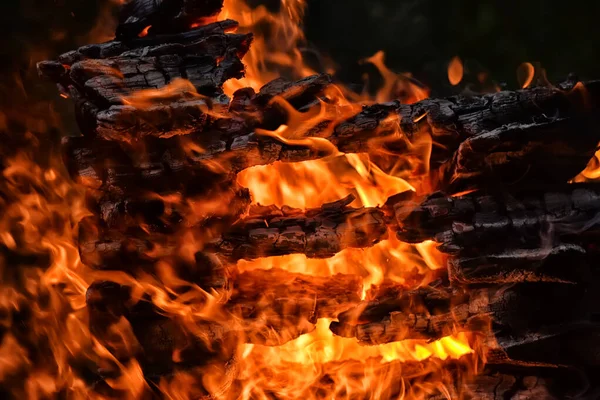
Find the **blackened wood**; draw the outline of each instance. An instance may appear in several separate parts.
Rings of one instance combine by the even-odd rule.
[[[66,69],[79,61],[90,59],[103,59],[128,54],[136,55],[137,53],[142,54],[154,47],[158,48],[170,49],[166,44],[184,45],[188,45],[202,40],[215,35],[221,35],[233,31],[238,28],[238,22],[231,20],[225,20],[194,28],[182,33],[154,35],[140,38],[136,38],[126,41],[114,40],[98,44],[88,44],[71,51],[59,55],[56,61],[43,61],[38,64],[38,71],[42,77],[48,78],[55,81],[63,75]],[[209,54],[217,55],[220,53],[210,53]]]
[[[360,302],[362,290],[362,280],[359,276],[338,274],[330,277],[318,277],[292,273],[279,269],[247,271],[238,275],[234,280],[232,294],[225,307],[240,319],[247,342],[271,345],[280,345],[314,329],[318,318],[334,318],[341,312]]]
[[[248,271],[233,277],[231,293],[226,303],[213,305],[211,320],[198,321],[196,333],[202,333],[197,339],[206,346],[219,345],[233,333],[237,343],[230,343],[231,347],[222,351],[235,351],[236,345],[244,342],[271,345],[282,344],[314,329],[317,318],[334,318],[341,312],[359,303],[362,290],[362,280],[359,276],[338,274],[330,277],[317,277],[292,273],[280,269]],[[147,295],[136,301],[132,297],[132,288],[112,282],[95,282],[87,291],[86,300],[92,314],[91,326],[99,336],[107,335],[111,324],[117,323],[124,316],[130,323],[137,337],[144,336],[145,352],[151,353],[155,350],[165,354],[159,346],[162,328],[153,333],[148,325],[168,326],[174,330],[180,322],[175,315],[171,317],[156,306]],[[165,335],[168,343],[176,339],[170,336],[179,335],[174,331]],[[193,288],[194,282],[189,282],[189,287]],[[173,351],[171,347],[164,351]]]
[[[564,183],[583,169],[593,154],[600,138],[597,109],[599,105],[600,82],[594,81],[584,84],[563,86],[559,88],[538,87],[471,97],[460,96],[443,99],[427,99],[411,105],[403,105],[398,102],[368,107],[354,118],[335,128],[351,141],[353,136],[376,135],[380,137],[400,132],[410,138],[423,132],[431,134],[434,144],[431,155],[432,168],[439,171],[440,187],[460,191],[474,186],[481,187],[491,182],[509,185],[516,182],[535,181]],[[407,149],[403,141],[392,142],[384,144],[389,150],[401,153]],[[555,173],[548,174],[549,169]]]
[[[96,216],[84,218],[80,224],[79,237],[79,251],[83,262],[90,267],[101,269],[117,269],[127,266],[152,263],[162,257],[173,255],[185,244],[186,235],[190,233],[205,243],[205,251],[215,253],[233,263],[238,260],[298,253],[314,258],[327,258],[346,248],[362,248],[371,246],[387,237],[387,227],[381,211],[375,208],[351,208],[346,206],[354,199],[350,197],[336,202],[325,204],[320,208],[303,211],[298,209],[253,206],[249,215],[233,224],[233,220],[238,215],[232,213],[216,219],[211,226],[211,218],[191,227],[175,223],[172,233],[168,229],[148,231],[147,226],[139,222],[121,225],[121,229],[108,227]]]
[[[234,260],[300,253],[312,258],[323,258],[330,257],[347,248],[362,248],[371,246],[387,237],[387,229],[382,212],[375,208],[351,208],[347,205],[354,200],[352,195],[342,200],[324,205],[317,209],[301,210],[287,207],[281,208],[256,206],[251,208],[247,217],[234,225],[222,235],[221,240],[215,244],[214,251]],[[214,249],[210,246],[209,251]]]
[[[274,121],[283,118],[276,105],[268,105],[268,100],[276,95],[301,107],[315,100],[317,95],[331,82],[327,75],[317,75],[298,81],[279,85],[276,93],[271,86],[258,93],[237,92],[231,107],[236,110],[226,116],[209,118],[203,113],[183,113],[182,118],[172,119],[173,111],[168,105],[164,113],[148,114],[156,120],[164,117],[164,125],[176,125],[181,129],[194,129],[194,133],[163,139],[151,138],[129,143],[111,141],[88,137],[70,137],[63,140],[64,160],[72,177],[88,187],[95,189],[124,191],[136,186],[156,192],[199,188],[207,191],[215,181],[235,180],[235,173],[250,166],[271,163],[278,160],[287,161],[299,161],[321,157],[322,152],[301,146],[287,145],[273,138],[256,134],[252,127],[272,125]],[[140,123],[135,116],[133,125],[138,133],[149,127],[156,126]],[[248,93],[249,102],[243,106],[241,96]],[[114,124],[111,129],[119,135],[123,133]],[[146,115],[146,111],[141,110],[142,115]]]
[[[424,240],[433,239],[439,242],[441,251],[453,253],[465,250],[472,253],[483,252],[491,252],[504,249],[508,246],[516,248],[538,248],[559,243],[562,238],[566,243],[581,244],[593,244],[598,232],[598,213],[600,209],[600,186],[593,184],[572,184],[535,187],[535,186],[510,192],[499,190],[484,190],[457,197],[436,193],[421,201],[400,201],[392,205],[400,228],[397,236],[402,240],[409,242],[420,242]],[[499,243],[498,237],[506,238]]]
[[[127,140],[150,133],[155,136],[168,136],[187,133],[194,129],[200,130],[209,119],[207,113],[213,102],[223,103],[221,85],[228,79],[242,77],[244,69],[241,59],[248,49],[252,35],[226,34],[224,30],[234,27],[235,23],[224,21],[184,33],[137,39],[123,43],[118,41],[84,47],[60,57],[58,61],[45,61],[38,64],[40,74],[56,82],[60,88],[74,99],[79,125],[84,134],[100,136],[113,139]],[[178,79],[188,80],[191,90],[172,90],[160,96],[156,95],[142,107],[129,98],[141,90],[162,88]],[[198,99],[198,94],[217,98],[209,101]],[[139,132],[132,128],[140,124]],[[165,102],[174,103],[168,107],[164,106]],[[182,117],[183,121],[174,121]]]
[[[125,40],[138,37],[140,35],[153,35],[159,33],[186,31],[195,23],[199,24],[211,17],[216,16],[221,10],[223,6],[223,0],[129,0],[123,7],[120,13],[119,22],[116,33],[117,38]]]
[[[580,245],[562,243],[555,245],[548,245],[533,249],[521,248],[509,248],[496,252],[451,256],[448,261],[448,268],[451,281],[456,284],[471,285],[485,284],[496,285],[509,283],[530,282],[557,282],[570,283],[585,282],[590,276],[590,263],[595,264],[597,257]]]
[[[426,397],[430,400],[438,400],[447,399],[449,394],[451,398],[465,398],[483,400],[497,400],[510,399],[533,400],[541,399],[552,400],[558,400],[566,398],[586,398],[585,394],[597,389],[597,384],[593,384],[594,388],[590,387],[590,375],[576,368],[563,366],[558,367],[539,365],[519,365],[512,363],[506,364],[489,364],[474,377],[460,380],[460,375],[455,372],[459,379],[455,379],[445,385],[447,393]]]
[[[121,362],[135,358],[140,362],[145,376],[151,379],[183,369],[229,363],[237,350],[237,340],[235,332],[219,321],[196,318],[184,320],[173,314],[165,317],[165,312],[154,305],[151,298],[147,296],[137,299],[133,299],[131,287],[120,285],[113,282],[99,281],[89,287],[86,294],[86,302],[90,318],[90,330],[99,341]],[[132,335],[134,340],[123,344],[123,340],[131,340],[127,335]],[[105,368],[104,375],[110,375],[110,368]],[[129,323],[123,325],[123,318]]]
[[[124,231],[131,228],[142,227],[147,231],[167,233],[174,233],[177,229],[205,224],[208,230],[209,221],[219,218],[223,224],[231,223],[247,212],[251,199],[248,189],[240,187],[237,183],[223,182],[198,193],[191,187],[184,190],[158,194],[151,191],[141,191],[131,190],[127,193],[117,192],[107,192],[88,190],[87,197],[87,208],[98,218],[97,222],[102,229],[115,229]]]
[[[406,155],[409,150],[408,142],[418,135],[431,134],[436,144],[431,155],[432,168],[439,171],[440,187],[455,190],[476,186],[481,187],[492,181],[508,185],[530,181],[549,183],[563,183],[582,170],[593,154],[600,136],[595,115],[598,84],[593,82],[586,86],[589,99],[586,103],[579,102],[578,92],[547,88],[535,88],[469,98],[432,99],[409,105],[393,103],[365,107],[363,111],[346,121],[323,121],[310,132],[309,136],[323,137],[338,147],[340,151],[352,153],[365,152]],[[228,127],[228,139],[220,154],[238,161],[237,168],[242,169],[252,165],[270,163],[277,160],[294,162],[319,158],[329,153],[306,145],[287,145],[270,137],[261,137],[252,131],[257,118],[251,113],[238,113],[244,122],[232,129]],[[257,110],[256,106],[243,105],[254,95],[245,91],[238,94],[238,99],[232,103],[232,110],[248,109]],[[267,126],[271,123],[274,130],[278,125],[272,121],[286,122],[280,117],[262,123]],[[168,130],[158,129],[156,135],[169,135]],[[142,124],[147,132],[152,131],[152,124]],[[230,126],[230,119],[224,118],[222,123]],[[252,156],[239,157],[242,150]],[[487,157],[488,150],[495,152],[492,157]],[[556,174],[545,173],[556,168]],[[223,140],[215,139],[214,147]],[[246,96],[246,101],[241,99],[242,94]],[[548,164],[555,163],[557,167]]]
[[[498,350],[505,354],[516,354],[522,346],[552,337],[562,337],[567,333],[596,326],[598,307],[591,290],[580,285],[562,284],[545,282],[520,284],[514,286],[461,290],[425,288],[414,291],[403,291],[399,288],[394,288],[357,307],[339,315],[338,320],[331,323],[331,329],[335,334],[347,337],[355,337],[364,344],[377,344],[407,339],[438,339],[457,331],[479,332],[491,338],[490,349],[494,351]],[[560,364],[564,359],[555,359],[551,363]]]

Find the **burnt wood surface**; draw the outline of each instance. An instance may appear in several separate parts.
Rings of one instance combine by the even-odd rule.
[[[447,263],[450,280],[457,285],[505,284],[524,282],[552,282],[573,283],[586,282],[597,268],[597,264],[600,260],[596,249],[587,249],[583,246],[565,243],[547,244],[537,248],[509,248],[499,251],[483,252],[479,254],[456,255],[449,257]]]
[[[228,208],[229,214],[221,217],[220,232],[213,231],[214,236],[206,236],[206,250],[220,255],[231,261],[297,253],[317,258],[329,257],[346,248],[364,248],[386,239],[388,230],[396,231],[402,241],[417,243],[431,239],[438,241],[440,250],[451,254],[448,264],[452,279],[469,284],[492,282],[501,283],[532,281],[578,282],[584,280],[594,267],[599,256],[595,243],[598,237],[597,215],[600,210],[600,192],[597,184],[573,184],[560,187],[529,189],[512,193],[502,192],[476,192],[459,198],[435,194],[422,201],[409,193],[394,197],[382,208],[353,208],[346,206],[352,201],[351,197],[310,210],[252,206],[244,218],[233,223],[246,207],[248,201],[239,201],[237,211]],[[148,233],[147,226],[159,226],[166,218],[177,214],[166,213],[159,207],[145,214],[156,212],[156,225],[148,225],[152,218],[146,217],[143,231],[140,223],[124,222],[119,230],[90,217],[90,224],[82,224],[80,242],[81,258],[95,266],[91,259],[103,260],[114,259],[110,264],[118,265],[119,254],[129,260],[136,254],[143,254],[152,250],[152,243],[163,243],[169,230],[156,229]],[[195,225],[185,225],[175,222],[173,228],[184,226],[189,230],[199,232],[208,227],[201,221]],[[110,221],[112,211],[118,221],[124,211],[107,208],[101,219]],[[577,268],[564,268],[571,263],[577,264]],[[125,257],[123,249],[133,249]],[[136,205],[130,213],[135,216]],[[124,245],[128,243],[139,243],[134,246]],[[222,221],[232,221],[229,226]]]
[[[250,34],[229,34],[225,32],[238,26],[234,21],[224,21],[204,26],[184,33],[170,34],[133,39],[127,42],[115,41],[82,47],[75,51],[63,54],[57,61],[43,61],[38,64],[39,74],[56,82],[60,90],[73,98],[80,130],[85,134],[120,140],[126,140],[148,134],[155,136],[169,136],[187,133],[195,129],[200,131],[209,119],[205,112],[211,103],[228,103],[228,99],[219,97],[222,93],[221,85],[230,78],[242,78],[244,69],[241,59],[248,49],[252,38]],[[164,88],[168,84],[175,84],[179,78],[189,83],[189,88],[167,91],[160,96],[154,95],[153,104],[141,106],[132,96],[139,96],[140,91]],[[204,101],[200,95],[211,96],[211,101]],[[159,104],[170,103],[168,107]],[[139,132],[133,127],[140,126]]]
[[[150,265],[161,258],[176,254],[180,248],[186,246],[185,238],[187,233],[193,234],[204,243],[204,251],[217,255],[232,264],[238,260],[300,253],[312,258],[328,258],[347,248],[365,248],[387,238],[387,226],[382,212],[376,208],[352,208],[347,205],[354,200],[351,196],[339,201],[325,204],[319,208],[304,210],[289,208],[251,206],[246,217],[237,221],[232,209],[227,209],[231,214],[211,219],[200,219],[196,225],[175,222],[171,225],[163,225],[161,229],[149,230],[148,220],[144,223],[125,222],[124,225],[108,226],[102,220],[110,219],[105,216],[92,216],[84,218],[80,224],[79,237],[79,250],[82,261],[90,267],[102,269],[133,269]],[[157,225],[166,222],[158,220]]]
[[[116,33],[117,38],[125,40],[134,38],[144,35],[153,35],[159,33],[166,33],[187,31],[195,24],[201,25],[211,17],[215,17],[221,10],[223,6],[223,0],[131,0],[126,2],[121,11]]]
[[[318,277],[292,273],[279,269],[246,271],[234,278],[232,294],[225,306],[232,314],[240,318],[246,341],[253,343],[272,345],[282,344],[314,329],[318,318],[335,318],[338,314],[359,303],[362,291],[362,280],[359,276],[338,274],[326,277]]]
[[[321,208],[305,210],[301,209],[252,206],[247,217],[231,226],[213,246],[208,247],[207,251],[214,251],[232,260],[248,259],[297,253],[313,258],[325,258],[330,257],[347,248],[366,248],[388,237],[383,213],[375,208],[352,208],[347,206],[354,200],[353,195],[339,201],[325,204]]]
[[[339,315],[337,321],[332,322],[330,328],[335,334],[347,337],[356,337],[360,342],[369,345],[408,339],[425,339],[434,340],[458,331],[480,332],[488,341],[489,358],[531,362],[545,362],[555,365],[566,363],[595,366],[598,362],[596,356],[588,356],[583,352],[571,352],[564,349],[579,334],[589,353],[597,354],[600,344],[592,345],[600,328],[598,324],[598,275],[589,283],[580,285],[544,282],[468,289],[426,288],[410,291],[395,287],[371,295],[372,299]]]
[[[443,394],[428,396],[427,400],[440,400],[448,398],[460,398],[484,400],[500,400],[509,399],[532,400],[542,399],[551,400],[558,400],[568,398],[592,398],[598,393],[598,385],[593,380],[593,371],[582,371],[575,368],[537,365],[493,364],[489,364],[473,378],[464,380],[455,372],[459,379],[450,379],[445,388],[448,392]]]
[[[258,135],[248,126],[268,126],[283,116],[276,106],[269,106],[268,101],[275,96],[284,98],[300,107],[315,100],[315,95],[330,83],[329,76],[318,75],[295,82],[273,82],[258,93],[243,92],[234,101],[244,94],[250,94],[249,101],[243,104],[235,103],[236,110],[225,117],[213,118],[205,126],[205,130],[185,135],[175,136],[167,139],[149,138],[138,142],[124,143],[88,137],[68,137],[63,140],[64,160],[72,177],[87,187],[104,191],[132,192],[137,188],[158,192],[178,190],[208,190],[215,182],[234,181],[236,173],[250,166],[271,163],[278,160],[300,160],[319,157],[319,153],[310,151],[301,146],[285,145],[270,137]],[[246,118],[242,115],[252,115]]]
[[[508,91],[482,96],[429,99],[410,105],[394,103],[367,106],[359,113],[346,121],[324,120],[306,134],[326,139],[341,151],[349,153],[368,152],[376,158],[382,153],[403,155],[410,154],[407,144],[418,135],[430,134],[436,144],[432,149],[431,162],[441,188],[456,191],[468,188],[486,186],[486,181],[510,185],[532,181],[540,183],[564,183],[582,170],[592,156],[600,139],[597,117],[598,82],[592,82],[569,89],[538,87],[512,92]],[[134,116],[121,126],[106,118],[107,137],[127,137],[123,133],[139,125],[141,134],[164,136],[191,131],[195,125],[203,134],[191,134],[162,143],[163,151],[148,154],[147,165],[162,165],[169,160],[178,165],[188,165],[191,170],[206,169],[206,163],[216,163],[227,169],[238,171],[251,166],[279,161],[294,162],[319,158],[332,153],[330,149],[303,142],[286,142],[277,138],[256,134],[254,127],[275,129],[285,121],[285,114],[269,112],[256,118],[256,103],[263,96],[240,90],[231,104],[229,113],[221,114],[219,118],[191,115],[189,119],[171,119],[185,106],[178,102],[168,105],[157,105],[163,111],[150,113],[154,121],[139,123],[146,111],[124,106]],[[316,76],[291,84],[293,93],[302,92],[286,99],[300,109],[311,105],[328,84],[328,78]],[[109,151],[118,151],[115,144],[73,139],[70,159],[78,159],[77,154],[92,148],[105,148]],[[103,159],[98,154],[98,159],[91,159],[70,167],[74,176],[85,174]],[[128,165],[123,164],[123,175],[140,175],[146,172],[134,161]],[[174,133],[167,130],[175,123],[179,125]],[[174,153],[173,157],[163,157],[162,152]],[[199,148],[205,151],[197,152],[184,150]],[[270,85],[277,88],[284,83]],[[551,169],[556,173],[546,174]]]
[[[197,333],[207,328],[206,337],[200,335],[199,341],[204,338],[204,346],[210,346],[212,340],[225,340],[229,334],[235,335],[238,342],[232,348],[243,342],[269,345],[280,345],[314,329],[318,318],[334,318],[340,313],[359,303],[362,291],[362,280],[359,276],[338,274],[326,277],[318,277],[292,273],[278,269],[256,270],[232,274],[227,288],[216,288],[222,298],[208,318],[198,320]],[[87,292],[87,303],[92,312],[91,328],[95,331],[109,330],[110,324],[118,322],[120,317],[127,318],[136,334],[149,335],[148,340],[152,342],[153,333],[145,331],[150,324],[168,325],[172,326],[183,323],[177,318],[164,316],[165,310],[159,309],[150,296],[146,294],[136,300],[132,287],[102,280],[91,285]],[[191,295],[195,290],[191,287],[183,288],[180,295]],[[203,292],[197,292],[199,299],[208,302],[210,298]],[[153,354],[154,345],[150,344],[145,351]],[[164,300],[159,304],[164,304],[173,299]]]
[[[595,183],[588,183],[545,186],[531,186],[513,191],[497,190],[482,190],[456,197],[437,192],[422,200],[398,202],[392,206],[399,226],[398,237],[405,242],[419,242],[432,239],[440,243],[440,249],[447,253],[468,252],[474,253],[509,247],[538,248],[555,244],[561,240],[575,244],[593,244],[598,234],[598,211],[600,207],[600,186]],[[497,237],[502,237],[503,241],[496,241]]]

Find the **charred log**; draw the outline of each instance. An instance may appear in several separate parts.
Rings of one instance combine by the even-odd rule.
[[[156,34],[186,31],[195,24],[199,24],[217,15],[223,7],[223,0],[132,0],[125,4],[120,14],[119,24],[116,31],[117,38],[125,40],[135,38],[141,35],[152,35]]]
[[[485,178],[506,184],[529,182],[564,183],[583,169],[593,154],[600,138],[594,116],[597,83],[591,82],[586,87],[589,100],[583,106],[578,100],[577,92],[546,88],[536,88],[470,98],[453,98],[446,100],[427,100],[411,105],[391,104],[369,106],[356,116],[344,122],[322,121],[309,135],[327,139],[341,151],[350,153],[370,152],[376,157],[380,152],[406,154],[408,142],[417,135],[431,134],[436,142],[444,147],[433,146],[432,167],[439,167],[441,186],[456,190],[476,186],[485,187]],[[329,153],[306,144],[288,144],[269,136],[263,137],[253,132],[253,128],[264,126],[274,129],[286,119],[274,105],[257,119],[256,112],[259,100],[269,98],[269,92],[281,84],[272,84],[261,96],[247,91],[239,92],[231,105],[232,117],[221,118],[207,125],[197,122],[204,117],[177,119],[179,127],[173,127],[169,116],[186,106],[177,104],[161,106],[161,113],[147,112],[155,120],[150,123],[143,122],[144,112],[123,106],[136,116],[120,126],[107,116],[105,128],[118,135],[141,124],[140,133],[163,136],[188,132],[197,125],[206,131],[204,135],[189,135],[189,145],[208,150],[201,155],[177,160],[193,164],[227,160],[224,165],[237,171],[254,165],[271,163],[277,160],[289,162],[316,159]],[[314,77],[311,85],[292,86],[288,93],[296,93],[297,97],[287,99],[292,103],[300,98],[305,106],[315,99],[325,86]],[[545,174],[549,163],[560,164],[556,174]],[[493,157],[486,157],[488,149],[494,151]],[[150,159],[150,164],[159,162],[159,157]],[[548,115],[558,115],[552,119],[543,119]],[[173,144],[165,143],[165,148],[171,148]],[[80,147],[95,145],[82,143]],[[399,128],[404,135],[397,136]],[[575,130],[578,135],[568,135]]]
[[[571,184],[522,189],[510,193],[496,190],[480,191],[458,197],[449,196],[439,193],[433,194],[421,202],[401,201],[392,206],[400,228],[398,236],[401,240],[409,242],[420,242],[424,240],[433,239],[439,242],[442,251],[453,253],[466,249],[473,253],[480,251],[494,251],[495,238],[504,236],[506,240],[495,246],[501,250],[508,246],[527,248],[537,248],[560,243],[561,239],[568,243],[593,243],[597,234],[597,215],[600,208],[600,188],[594,184]]]
[[[131,287],[103,281],[94,283],[86,292],[86,301],[90,318],[90,330],[120,362],[135,358],[139,360],[147,377],[158,377],[178,370],[230,362],[235,354],[237,346],[237,339],[234,332],[221,323],[209,320],[183,320],[173,316],[167,317],[152,303],[152,299],[147,296],[134,300]],[[102,373],[106,376],[117,372],[108,367]],[[134,347],[123,342],[124,340],[134,344]]]
[[[242,215],[246,213],[251,201],[248,190],[227,182],[199,193],[181,191],[160,194],[144,191],[125,194],[111,192],[107,193],[88,190],[87,203],[88,209],[95,215],[90,217],[99,229],[116,229],[122,232],[141,227],[147,232],[168,233],[175,233],[176,229],[203,225],[207,229],[216,228],[215,224],[229,226]]]
[[[479,254],[466,254],[451,256],[448,261],[448,268],[451,281],[459,285],[500,284],[527,282],[558,282],[569,283],[586,282],[590,277],[598,256],[594,252],[579,245],[562,243],[553,246],[549,245],[532,249],[508,248],[502,251]]]
[[[338,274],[330,277],[317,277],[290,273],[281,269],[246,271],[235,279],[233,292],[225,307],[233,314],[242,318],[242,324],[247,342],[271,345],[282,344],[314,329],[318,318],[334,318],[341,312],[346,310],[359,302],[362,289],[362,279],[358,276]]]
[[[280,269],[248,271],[233,277],[231,295],[225,304],[214,305],[213,315],[216,320],[198,321],[190,332],[196,332],[205,346],[222,343],[231,334],[236,336],[236,342],[229,350],[244,342],[271,345],[279,345],[313,330],[318,318],[334,318],[341,312],[359,303],[362,290],[362,279],[357,276],[340,274],[330,277],[316,277],[291,273]],[[111,324],[118,323],[121,317],[125,317],[129,322],[144,351],[153,355],[156,347],[160,345],[162,328],[168,326],[174,328],[183,321],[165,317],[147,295],[135,301],[131,287],[109,282],[96,282],[87,291],[87,303],[92,312],[91,326],[101,338],[109,334]],[[173,342],[177,334],[174,330],[172,334],[164,333],[166,342]],[[158,324],[157,332],[149,332],[148,324]]]
[[[488,350],[502,355],[507,359],[522,361],[535,361],[530,359],[523,360],[516,358],[519,352],[525,353],[525,348],[543,343],[550,349],[557,343],[547,339],[553,338],[561,343],[569,338],[572,332],[595,331],[597,327],[598,307],[593,289],[579,285],[545,283],[520,284],[510,287],[472,289],[467,292],[456,290],[423,289],[404,292],[397,288],[382,294],[377,294],[377,298],[339,315],[337,322],[332,322],[331,329],[335,334],[347,337],[355,337],[364,344],[377,344],[407,339],[422,339],[435,340],[459,330],[478,332],[490,338]],[[567,360],[555,351],[549,351],[559,358],[545,361],[554,364],[561,364],[567,361],[576,361],[571,358]],[[586,364],[582,358],[577,365]]]
[[[591,394],[598,389],[596,384],[591,385],[591,375],[584,371],[569,367],[558,367],[538,365],[488,364],[485,369],[474,377],[461,384],[462,380],[453,380],[444,386],[451,398],[466,398],[486,400],[518,399],[527,400],[545,399],[556,400],[567,398],[579,398],[587,393]],[[448,398],[446,394],[428,396],[429,400]]]
[[[358,209],[347,207],[354,199],[352,195],[342,200],[324,205],[318,209],[301,210],[287,207],[281,208],[256,206],[251,208],[248,217],[232,226],[215,245],[215,251],[233,260],[248,259],[297,253],[313,258],[328,258],[346,248],[360,248],[369,247],[387,237],[387,229],[382,212],[375,208],[362,208]]]
[[[217,102],[228,102],[227,98],[217,98],[222,93],[221,86],[227,79],[243,77],[243,66],[240,60],[247,50],[251,39],[250,35],[226,34],[225,30],[233,28],[237,25],[230,20],[205,26],[185,33],[136,39],[126,42],[115,41],[97,45],[89,45],[61,56],[58,61],[45,61],[38,64],[40,74],[56,82],[63,92],[73,97],[81,130],[85,134],[98,134],[103,137],[120,140],[128,140],[127,134],[137,137],[150,133],[155,136],[168,136],[187,133],[195,129],[200,131],[209,120],[206,111],[212,103],[197,99],[197,93],[214,97]],[[143,107],[130,97],[141,90],[162,88],[183,78],[189,82],[189,86],[180,86],[161,95],[153,94]],[[191,113],[180,122],[169,119]],[[143,126],[139,133],[132,129],[136,124]],[[162,106],[165,102],[174,104]]]
[[[320,208],[303,211],[298,209],[254,206],[250,210],[248,216],[231,225],[236,215],[226,215],[219,218],[202,220],[198,225],[185,228],[182,224],[173,224],[178,230],[170,232],[169,228],[148,232],[147,223],[124,223],[129,226],[126,230],[109,228],[97,217],[87,217],[80,223],[79,240],[80,255],[84,263],[90,267],[102,269],[116,269],[124,265],[132,266],[150,264],[162,257],[177,253],[180,246],[185,246],[185,234],[191,234],[204,244],[204,250],[216,254],[232,263],[238,260],[298,253],[314,258],[327,258],[346,248],[358,248],[369,247],[387,237],[387,227],[381,211],[375,208],[350,209],[347,205],[354,200],[351,196],[342,200],[324,205]]]
[[[273,125],[282,115],[275,105],[257,109],[256,105],[266,102],[275,95],[295,104],[300,107],[308,102],[314,101],[316,94],[329,84],[329,76],[317,75],[297,82],[278,85],[278,93],[269,87],[257,94],[238,92],[235,98],[241,102],[230,105],[237,109],[230,117],[214,119],[206,124],[202,133],[191,119],[195,119],[194,113],[186,113],[185,117],[174,122],[171,114],[153,114],[153,118],[165,118],[165,123],[185,125],[188,121],[197,132],[167,139],[147,138],[143,141],[126,144],[96,138],[80,137],[66,138],[63,143],[66,164],[72,177],[89,188],[122,191],[126,188],[139,187],[158,192],[185,188],[207,190],[215,182],[234,181],[236,172],[253,165],[266,164],[279,160],[291,161],[317,158],[323,155],[319,151],[300,146],[286,145],[273,138],[254,133],[248,124],[259,126]],[[145,125],[138,122],[132,125],[139,130],[143,130]],[[242,104],[241,96],[245,93],[249,95],[247,103]],[[253,116],[242,119],[241,114]]]

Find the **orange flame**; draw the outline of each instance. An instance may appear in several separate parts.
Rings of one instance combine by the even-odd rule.
[[[451,85],[456,86],[462,81],[464,72],[463,64],[460,58],[457,56],[450,61],[448,68],[448,79]]]
[[[137,36],[141,38],[147,36],[150,28],[153,26],[151,25],[147,25]]]
[[[532,64],[528,62],[524,62],[518,67],[517,72],[517,76],[519,84],[521,88],[525,88],[529,87],[533,80],[535,73],[535,69]]]

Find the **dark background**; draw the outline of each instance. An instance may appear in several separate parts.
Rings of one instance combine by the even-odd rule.
[[[498,83],[504,82],[508,88],[517,88],[516,69],[521,62],[528,61],[546,69],[549,79],[555,83],[574,71],[581,79],[600,78],[600,2],[573,0],[568,2],[491,0],[310,0],[304,27],[310,47],[335,60],[338,66],[338,79],[348,83],[360,83],[364,68],[357,61],[383,49],[386,53],[388,66],[399,72],[410,71],[420,80],[432,88],[432,96],[452,93],[446,79],[447,62],[457,54],[464,60],[467,71],[475,72],[486,71]],[[84,44],[108,39],[113,29],[110,16],[117,10],[112,0],[3,0],[0,5],[0,38],[2,51],[0,58],[0,106],[2,110],[26,112],[29,117],[47,118],[48,110],[55,111],[59,119],[51,123],[62,124],[64,129],[75,129],[69,110],[69,102],[59,97],[53,85],[38,80],[34,70],[35,61],[46,58],[53,58],[58,54]]]

